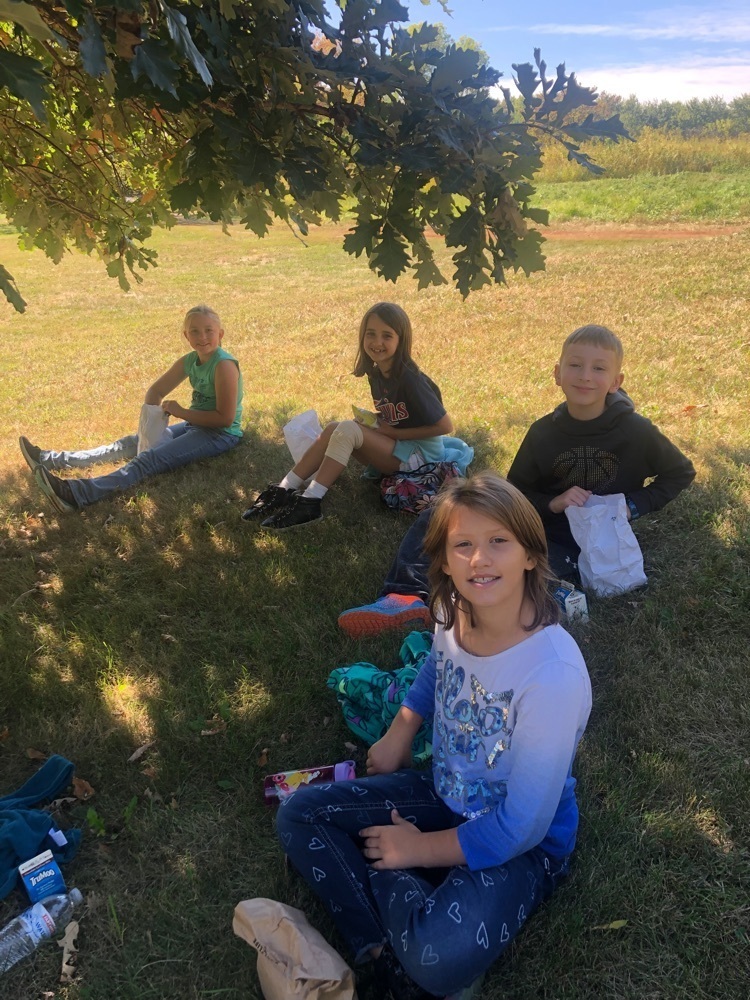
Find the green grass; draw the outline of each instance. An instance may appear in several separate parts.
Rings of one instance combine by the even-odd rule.
[[[379,297],[396,298],[413,318],[417,359],[440,386],[459,433],[477,446],[478,462],[505,472],[528,424],[559,400],[550,374],[563,336],[585,321],[612,325],[626,342],[626,386],[641,410],[693,458],[699,472],[695,486],[660,514],[637,523],[651,578],[647,591],[591,605],[592,623],[577,633],[592,675],[595,709],[576,765],[583,821],[572,875],[487,979],[482,1000],[744,1000],[750,975],[748,901],[750,767],[748,763],[750,542],[748,393],[748,234],[707,239],[551,242],[547,273],[472,295],[465,303],[448,287],[420,292],[409,281],[392,290],[341,253],[333,230],[314,231],[307,250],[279,230],[263,243],[240,231],[226,238],[213,226],[182,226],[157,238],[163,265],[131,294],[123,295],[94,261],[71,255],[57,268],[0,235],[0,255],[31,303],[23,317],[5,309],[0,390],[0,735],[0,789],[10,791],[35,771],[25,749],[64,753],[97,791],[92,803],[105,836],[87,830],[79,856],[65,875],[86,894],[76,983],[59,985],[59,951],[51,947],[0,981],[0,998],[32,998],[49,991],[62,1000],[260,1000],[253,951],[231,934],[232,908],[239,899],[266,895],[303,907],[326,934],[331,928],[305,887],[285,869],[260,792],[264,772],[342,759],[349,736],[324,682],[332,666],[364,659],[388,667],[396,661],[398,637],[355,643],[337,631],[337,612],[373,596],[409,520],[390,515],[352,469],[331,492],[322,524],[272,538],[237,516],[253,492],[289,467],[280,427],[289,415],[313,404],[324,420],[366,401],[366,387],[349,376],[360,314]],[[144,389],[180,353],[179,318],[197,300],[217,307],[245,375],[247,437],[234,453],[145,483],[140,489],[66,518],[56,517],[36,492],[14,441],[19,432],[48,447],[85,446],[132,430]],[[67,820],[85,829],[88,804],[71,809]],[[134,765],[126,761],[135,748],[153,739],[155,746]],[[18,896],[0,904],[0,923],[18,911]],[[223,733],[200,736],[215,716],[227,722]],[[621,930],[598,929],[618,919],[628,921]]]
[[[603,177],[586,184],[575,181],[538,183],[534,203],[549,209],[551,225],[574,222],[632,224],[736,223],[750,220],[750,169],[728,174],[689,172],[660,176],[645,174],[627,178]]]

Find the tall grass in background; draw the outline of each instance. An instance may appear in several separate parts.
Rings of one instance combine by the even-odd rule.
[[[645,128],[635,142],[601,143],[592,150],[595,162],[605,169],[607,178],[629,178],[639,175],[669,175],[679,173],[708,173],[731,174],[750,170],[750,134],[729,138],[713,136],[684,137],[677,133]],[[566,151],[558,144],[551,144],[545,150],[542,170],[537,176],[539,181],[549,183],[593,180],[595,176],[575,162],[568,160]]]

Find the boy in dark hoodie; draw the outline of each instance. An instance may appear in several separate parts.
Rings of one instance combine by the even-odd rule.
[[[663,507],[691,483],[696,475],[692,462],[647,419],[637,414],[629,397],[621,390],[623,349],[618,337],[604,326],[588,325],[575,330],[563,343],[560,360],[555,367],[555,380],[565,395],[565,402],[530,426],[506,477],[525,494],[538,511],[544,523],[552,572],[564,579],[576,578],[579,549],[573,538],[565,512],[568,506],[582,506],[590,496],[624,493],[630,521]]]
[[[506,477],[527,496],[541,516],[548,541],[550,566],[555,577],[578,582],[577,560],[580,550],[573,538],[564,510],[570,506],[582,506],[593,493],[600,495],[624,493],[630,521],[663,507],[691,483],[696,475],[692,463],[649,420],[637,414],[628,395],[621,389],[623,350],[619,338],[607,328],[589,324],[572,332],[563,344],[560,360],[555,367],[555,379],[565,395],[565,402],[530,426]],[[338,619],[340,627],[352,637],[371,636],[393,627],[429,625],[427,560],[421,547],[430,518],[430,509],[420,515],[404,537],[376,602],[342,612]]]

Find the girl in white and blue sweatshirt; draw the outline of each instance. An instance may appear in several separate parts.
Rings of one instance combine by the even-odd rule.
[[[431,603],[438,625],[432,651],[386,735],[369,750],[367,778],[323,786],[309,786],[290,797],[279,812],[278,829],[284,851],[328,909],[358,962],[373,957],[384,987],[395,997],[452,996],[484,973],[567,871],[579,821],[571,766],[591,708],[591,689],[585,663],[574,639],[558,625],[556,607],[548,592],[545,536],[538,514],[518,490],[491,472],[453,482],[442,491],[424,543],[430,558]],[[411,769],[411,742],[424,718],[433,717],[433,774]]]

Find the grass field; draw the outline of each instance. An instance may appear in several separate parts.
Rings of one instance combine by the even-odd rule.
[[[577,762],[582,823],[572,876],[487,978],[482,1000],[745,1000],[750,980],[750,752],[748,744],[750,614],[749,243],[748,232],[700,239],[569,239],[548,244],[548,272],[462,299],[448,287],[418,292],[412,282],[386,287],[340,251],[334,230],[315,231],[307,249],[279,229],[266,241],[197,224],[158,236],[162,264],[139,289],[124,296],[94,261],[71,255],[59,266],[16,250],[12,235],[0,235],[0,256],[31,304],[22,317],[3,304],[0,470],[0,791],[11,791],[36,770],[27,749],[67,755],[96,792],[92,800],[68,810],[68,821],[86,830],[81,850],[65,875],[86,894],[77,978],[61,986],[59,949],[48,948],[0,980],[0,997],[72,1000],[259,1000],[254,952],[231,934],[232,907],[243,898],[268,895],[302,907],[326,934],[331,928],[305,887],[285,869],[260,792],[264,773],[342,759],[350,737],[324,681],[332,667],[359,660],[395,666],[399,637],[353,643],[335,625],[339,610],[373,598],[408,521],[385,512],[371,486],[350,469],[330,494],[323,523],[274,537],[238,519],[248,498],[289,466],[280,427],[291,414],[314,405],[323,420],[349,414],[351,402],[366,404],[366,386],[350,376],[358,321],[366,306],[383,297],[400,301],[413,319],[417,360],[440,386],[459,433],[477,447],[476,465],[506,470],[528,424],[559,401],[551,374],[562,337],[585,321],[612,325],[626,343],[625,385],[639,408],[693,458],[699,474],[695,486],[662,512],[636,524],[651,579],[647,590],[591,605],[592,623],[576,632],[591,671],[595,707]],[[132,431],[145,387],[183,351],[178,328],[185,308],[202,300],[217,307],[244,372],[246,437],[234,453],[143,484],[138,490],[63,519],[38,496],[15,443],[20,432],[46,447],[83,447]],[[0,905],[0,924],[17,912],[16,895]],[[134,764],[127,758],[147,741],[153,746]]]

